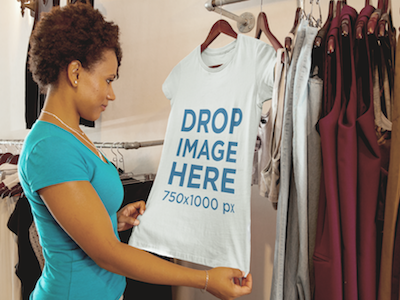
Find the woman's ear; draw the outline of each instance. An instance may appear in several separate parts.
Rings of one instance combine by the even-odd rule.
[[[76,60],[73,60],[68,66],[67,72],[69,83],[70,81],[71,86],[76,87],[78,86],[79,82],[80,73],[82,72],[82,65],[80,61]]]

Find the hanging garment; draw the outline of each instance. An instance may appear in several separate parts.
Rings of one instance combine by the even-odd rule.
[[[384,62],[385,59],[383,55],[383,47],[374,35],[369,36],[369,42],[374,46],[371,47],[373,56],[372,61],[372,67],[374,71],[373,83],[374,99],[374,107],[375,123],[377,127],[377,131],[378,137],[384,136],[385,132],[392,130],[392,123],[388,117],[388,107],[390,107],[390,95],[388,71],[385,63]],[[381,110],[383,106],[384,110]]]
[[[397,300],[399,298],[400,290],[399,292],[400,280],[400,233],[399,235],[400,229],[400,222],[397,221],[395,232],[394,244],[393,251],[393,258],[391,285],[391,299]],[[399,216],[399,210],[396,215]]]
[[[350,11],[350,7],[346,6],[342,9],[341,22],[347,21],[349,25],[349,31],[347,36],[342,36],[341,42],[342,62],[342,66],[343,70],[342,74],[343,96],[342,105],[339,117],[338,130],[338,157],[339,201],[342,233],[342,251],[344,290],[344,299],[357,299],[357,281],[356,236],[356,217],[357,195],[357,147],[356,128],[357,100],[353,46],[352,29],[357,13],[354,9]]]
[[[4,299],[15,300],[21,299],[21,283],[15,272],[15,268],[18,263],[18,249],[15,234],[10,231],[7,227],[7,223],[16,203],[16,199],[13,197],[5,197],[4,199],[0,198],[0,240],[1,248],[0,263],[1,267],[0,272],[0,285],[1,295]]]
[[[311,76],[308,82],[308,92],[309,98],[308,102],[307,133],[307,177],[308,221],[308,257],[311,297],[313,300],[315,287],[313,255],[314,253],[317,225],[318,209],[320,190],[321,166],[321,142],[319,133],[317,129],[317,125],[321,115],[321,109],[323,94],[323,80],[319,76],[321,68],[315,65],[311,67]]]
[[[286,83],[284,119],[281,152],[281,179],[278,204],[278,219],[275,249],[273,280],[271,295],[271,299],[289,299],[298,298],[311,299],[308,261],[307,180],[307,158],[308,107],[309,95],[308,82],[310,77],[312,45],[318,30],[309,26],[308,21],[302,20],[299,26]]]
[[[391,146],[392,123],[391,120],[393,117],[393,110],[390,106],[393,91],[391,87],[393,82],[392,78],[394,70],[393,71],[394,57],[391,55],[395,52],[394,46],[392,36],[395,40],[395,30],[388,22],[387,36],[379,37],[377,32],[368,36],[370,46],[372,66],[374,73],[373,81],[374,91],[375,126],[381,157],[381,169],[380,188],[378,200],[378,210],[376,219],[378,236],[377,242],[378,250],[378,257],[383,257],[381,246],[383,242],[384,228],[386,222],[385,217],[385,203],[387,188]]]
[[[261,175],[262,170],[266,163],[269,159],[269,145],[270,129],[271,125],[268,121],[270,118],[271,109],[266,114],[262,114],[261,117],[258,128],[258,132],[256,140],[255,150],[253,162],[252,177],[252,184],[256,184],[261,187],[262,180]]]
[[[41,269],[39,261],[32,247],[30,239],[30,230],[33,220],[30,206],[26,197],[20,197],[17,202],[15,208],[8,221],[7,227],[18,237],[18,263],[15,271],[21,282],[22,300],[28,300],[30,295],[34,288],[38,279],[41,274]]]
[[[315,277],[313,256],[315,247],[317,229],[318,211],[320,191],[322,162],[321,151],[321,142],[318,125],[318,122],[321,116],[323,94],[324,62],[326,47],[326,39],[331,21],[331,12],[333,5],[331,0],[329,14],[325,24],[318,31],[312,53],[312,62],[310,78],[308,83],[309,89],[312,93],[309,92],[310,97],[308,109],[308,131],[307,142],[308,192],[308,234],[309,240],[308,249],[309,255],[308,260],[309,264],[310,284],[311,296],[314,300],[315,282]],[[321,44],[316,43],[317,38]]]
[[[289,203],[288,205],[289,194],[294,193],[290,189],[295,185],[289,185],[292,180],[292,145],[293,123],[292,112],[293,114],[293,94],[292,92],[295,73],[295,69],[292,65],[296,66],[304,38],[303,26],[300,26],[296,34],[296,39],[291,58],[290,66],[288,69],[286,80],[286,87],[284,105],[282,133],[281,150],[280,191],[279,191],[277,217],[273,272],[271,293],[270,300],[282,300],[284,296],[284,287],[285,269],[286,263],[285,258],[287,234],[288,211]]]
[[[293,180],[291,184],[295,185],[296,197],[292,193],[289,198],[289,207],[288,238],[286,245],[286,253],[287,263],[285,265],[285,272],[284,299],[293,299],[293,297],[303,299],[311,299],[310,280],[308,258],[308,190],[307,155],[308,151],[307,146],[308,124],[308,104],[310,100],[310,95],[316,92],[308,89],[311,67],[311,57],[314,40],[318,32],[317,28],[310,26],[305,19],[300,25],[305,27],[305,34],[297,64],[293,88],[293,137],[292,141],[293,161]],[[293,264],[288,261],[294,261],[290,256],[297,256],[297,264]],[[293,216],[297,213],[297,217]],[[296,281],[296,285],[292,284]]]
[[[1,297],[8,300],[17,300],[21,299],[21,283],[15,272],[15,268],[18,263],[18,249],[16,235],[7,228],[7,223],[14,209],[17,198],[9,196],[10,190],[5,186],[1,189],[0,206],[0,243],[1,247],[0,256],[0,285]],[[16,167],[14,164],[14,172],[16,172]],[[5,179],[9,177],[14,175],[8,175]],[[8,168],[2,168],[4,169],[11,170]]]
[[[385,204],[385,210],[382,247],[381,262],[379,285],[379,300],[391,299],[392,280],[393,253],[395,236],[399,236],[399,232],[396,232],[396,222],[398,222],[398,213],[400,194],[400,158],[398,154],[400,150],[400,122],[399,118],[400,114],[400,58],[400,39],[399,37],[396,52],[396,60],[394,86],[394,101],[392,111],[392,122],[393,129],[391,139],[391,148],[389,171],[387,189],[387,194]]]
[[[258,175],[259,173],[259,157],[261,148],[260,129],[260,125],[259,128],[257,136],[256,141],[253,158],[252,173],[251,185],[257,185],[259,181]],[[261,116],[260,124],[261,126],[263,119]]]
[[[163,151],[157,175],[149,197],[146,213],[140,217],[140,224],[134,230],[129,241],[130,245],[158,254],[212,267],[223,266],[238,268],[248,274],[250,266],[250,196],[252,164],[258,125],[261,117],[262,102],[272,97],[275,52],[272,47],[259,40],[239,34],[236,40],[227,46],[217,49],[208,48],[201,54],[199,46],[174,68],[163,85],[163,90],[167,98],[171,100],[171,109]],[[222,64],[215,69],[207,67]]]
[[[265,127],[265,140],[263,144],[264,148],[261,161],[259,187],[260,195],[267,198],[272,204],[275,210],[277,209],[279,196],[280,174],[281,143],[284,103],[287,68],[289,61],[289,53],[282,48],[277,50],[277,59],[275,67],[275,77],[271,106],[269,113],[271,115],[270,122]],[[281,59],[283,52],[285,56],[285,63]]]
[[[377,299],[377,284],[378,272],[377,267],[379,263],[377,251],[378,247],[377,236],[377,228],[375,220],[377,213],[381,161],[380,160],[380,151],[375,132],[372,73],[370,52],[369,45],[366,38],[361,39],[356,39],[355,52],[355,61],[356,65],[358,109],[357,118],[357,139],[358,149],[357,156],[358,200],[357,207],[357,238],[358,242],[357,247],[358,293],[359,299],[373,300]],[[363,31],[363,37],[367,37],[367,26],[368,20],[374,9],[372,6],[368,5],[361,11],[356,23],[357,25],[361,20],[364,24]]]
[[[319,127],[321,139],[322,159],[322,166],[319,204],[318,208],[317,229],[315,247],[313,258],[314,263],[315,281],[315,300],[334,300],[343,298],[343,293],[341,245],[341,232],[338,200],[337,143],[338,120],[342,104],[342,93],[341,74],[342,70],[339,39],[339,17],[335,17],[332,22],[327,40],[333,36],[335,43],[335,52],[326,56],[324,83],[324,95],[322,109],[322,116],[319,122]]]
[[[357,229],[356,225],[357,215],[357,133],[356,129],[357,107],[357,91],[355,69],[352,32],[358,14],[356,10],[346,4],[342,9],[340,22],[348,24],[348,36],[341,35],[342,79],[342,90],[343,92],[342,105],[338,121],[337,153],[338,171],[339,206],[341,227],[342,253],[342,266],[344,294],[343,299],[358,299],[357,268],[357,247],[356,243]]]

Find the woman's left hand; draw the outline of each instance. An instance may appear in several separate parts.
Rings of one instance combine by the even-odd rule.
[[[120,209],[117,213],[118,227],[118,231],[124,231],[129,229],[139,224],[139,220],[137,218],[138,216],[143,214],[145,210],[145,202],[143,201],[138,201],[129,204]]]

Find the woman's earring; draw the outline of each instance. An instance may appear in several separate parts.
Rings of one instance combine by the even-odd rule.
[[[75,80],[74,83],[77,84],[78,84],[78,81]]]

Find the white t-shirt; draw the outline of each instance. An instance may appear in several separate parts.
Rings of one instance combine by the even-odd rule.
[[[163,85],[163,90],[167,98],[171,100],[171,108],[162,155],[156,178],[148,199],[146,212],[140,218],[140,225],[134,229],[129,241],[130,245],[161,255],[175,258],[211,267],[221,266],[238,268],[248,274],[250,267],[250,201],[252,164],[257,133],[263,102],[272,97],[274,67],[276,54],[273,48],[260,40],[239,34],[236,40],[222,48],[216,49],[207,48],[202,54],[199,46],[175,66]],[[207,67],[221,64],[217,69]]]

